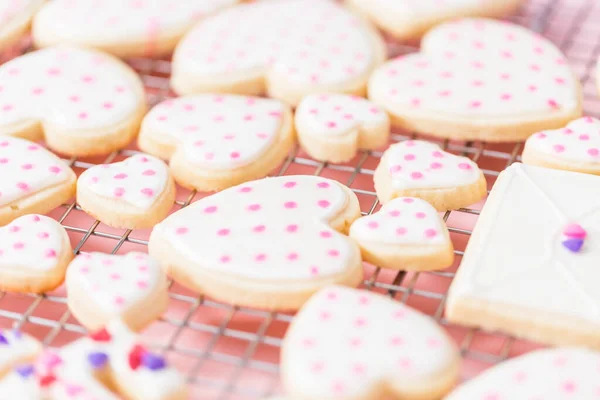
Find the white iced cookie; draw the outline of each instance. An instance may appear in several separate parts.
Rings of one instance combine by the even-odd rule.
[[[91,330],[99,329],[113,319],[119,318],[133,330],[140,330],[153,321],[167,308],[168,302],[167,283],[165,275],[158,263],[145,253],[132,252],[125,255],[111,255],[100,253],[89,253],[81,254],[71,262],[67,271],[66,282],[68,294],[68,302],[69,308],[82,325]]]
[[[460,357],[454,344],[442,328],[432,319],[398,302],[375,293],[336,286],[330,286],[315,294],[295,317],[284,338],[281,363],[283,385],[292,398],[300,398],[308,400],[327,399],[348,400],[352,399],[377,400],[384,398],[438,400],[453,387],[458,377]]]
[[[361,249],[363,259],[379,267],[401,270],[414,270],[418,271],[442,269],[451,265],[454,258],[453,247],[448,230],[443,220],[436,210],[427,202],[418,198],[406,197],[400,197],[390,201],[377,213],[355,220],[350,229],[349,236],[355,240]]]
[[[441,25],[433,29],[423,38],[420,52],[404,56],[388,62],[373,73],[369,82],[369,97],[388,111],[392,118],[392,123],[407,130],[460,140],[482,140],[496,142],[522,141],[539,130],[558,128],[582,114],[582,99],[579,82],[568,64],[567,60],[557,47],[546,39],[522,27],[505,22],[482,19],[466,19]]]
[[[234,187],[204,198],[173,214],[155,227],[149,240],[149,252],[167,268],[167,273],[181,284],[228,303],[270,309],[297,309],[315,292],[332,282],[357,287],[363,276],[360,251],[354,241],[344,235],[352,222],[361,215],[357,197],[350,189],[333,180],[311,176],[283,176],[254,181]]]
[[[296,110],[295,117],[295,124],[301,146],[311,157],[321,161],[338,162],[345,162],[351,160],[356,154],[359,149],[372,150],[383,146],[387,143],[390,132],[390,123],[389,118],[385,111],[371,102],[360,97],[340,94],[316,94],[305,97],[301,102]]]
[[[46,213],[63,204],[75,194],[76,176],[66,163],[56,156],[36,143],[17,138],[0,136],[0,226],[5,225],[19,216],[32,213]]]
[[[542,166],[544,167],[600,175],[600,120],[590,117],[584,117],[571,122],[564,128],[536,133],[527,139],[523,153],[523,163]]]
[[[165,101],[153,108],[144,119],[138,142],[140,148],[146,152],[170,161],[170,167],[176,181],[183,186],[201,191],[218,191],[251,180],[264,177],[284,161],[294,144],[293,116],[289,107],[277,100],[231,95],[205,94],[182,97]]]
[[[33,16],[46,0],[5,0],[0,3],[0,52],[14,44],[26,34],[30,27]]]
[[[379,27],[397,40],[411,41],[419,39],[426,31],[441,23],[463,17],[501,17],[514,12],[523,1],[518,0],[393,0],[346,0],[348,4],[371,20]]]
[[[598,397],[598,367],[600,363],[600,353],[580,348],[559,348],[538,350],[504,362],[484,372],[480,375],[466,382],[453,391],[445,400],[463,400],[470,399],[501,400],[505,399],[520,400],[540,399],[549,400],[590,400]]]
[[[31,214],[16,219],[8,225],[0,228],[0,289],[11,291],[31,293],[38,293],[50,291],[61,285],[64,279],[67,266],[73,257],[73,253],[68,235],[64,228],[56,221],[48,217],[35,214]]]
[[[366,82],[373,69],[385,60],[385,48],[381,38],[374,28],[333,1],[311,0],[283,0],[239,5],[202,21],[181,40],[174,54],[172,78],[172,86],[179,95],[203,92],[224,92],[257,95],[265,93],[296,106],[305,95],[321,92],[337,92],[360,95],[366,94]]]
[[[154,157],[140,154],[131,157],[121,162],[99,165],[90,168],[80,175],[77,186],[77,202],[85,212],[112,227],[133,229],[150,228],[167,216],[175,200],[176,188],[166,163]]]
[[[30,362],[42,351],[42,344],[32,337],[24,333],[17,329],[2,329],[0,332],[0,379],[16,366],[25,363]]]
[[[149,56],[161,56],[172,52],[179,40],[199,19],[220,9],[235,4],[239,0],[187,0],[183,1],[163,0],[108,0],[104,1],[92,0],[53,0],[45,5],[35,17],[33,27],[34,42],[37,47],[46,47],[59,44],[66,44],[97,48],[120,57]]]
[[[124,63],[106,54],[97,51],[66,47],[53,47],[22,55],[0,66],[0,135],[16,136],[36,141],[44,138],[51,149],[70,156],[81,156],[107,154],[128,144],[137,134],[142,117],[146,110],[144,91],[141,81],[134,71]]]
[[[418,140],[408,140],[390,146],[383,155],[374,175],[374,184],[379,200],[384,204],[397,197],[417,197],[427,201],[439,211],[453,210],[473,204],[485,197],[486,193],[486,181],[482,171],[478,168],[477,164],[466,157],[458,156],[444,151],[436,144]]]

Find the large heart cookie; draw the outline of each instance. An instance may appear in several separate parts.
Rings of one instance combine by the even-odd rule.
[[[386,203],[395,197],[416,197],[426,200],[439,211],[450,210],[468,206],[482,199],[486,194],[486,179],[476,163],[465,157],[458,156],[444,151],[436,144],[418,140],[409,140],[392,145],[386,150],[375,172],[374,179],[375,188],[380,201]]]
[[[70,309],[80,322],[89,329],[97,329],[103,326],[113,319],[120,318],[132,329],[139,330],[157,318],[167,307],[168,299],[166,278],[159,264],[145,253],[132,252],[125,255],[111,255],[100,253],[87,253],[79,255],[71,263],[68,268],[66,282],[68,294],[68,304]]]
[[[184,33],[188,31],[199,18],[225,7],[235,4],[239,0],[187,0],[183,1],[163,0],[127,0],[115,1],[77,0],[52,0],[35,17],[33,29],[34,41],[37,47],[45,47],[60,44],[67,44],[98,48],[121,57],[148,56],[164,55],[171,52]]]
[[[4,1],[0,2],[0,52],[13,44],[23,37],[28,30],[32,19],[34,15],[44,2],[44,0],[13,0],[9,1]]]
[[[131,229],[152,227],[166,217],[173,205],[175,198],[175,186],[166,164],[155,157],[140,154],[131,157],[121,162],[110,164],[97,165],[85,171],[78,179],[77,192],[77,202],[84,211],[106,224],[114,227]]]
[[[366,93],[366,82],[373,69],[385,59],[385,49],[378,33],[369,25],[334,2],[317,0],[284,0],[240,5],[206,19],[185,36],[176,49],[173,62],[172,85],[177,94],[186,94],[215,91],[257,95],[267,91],[269,95],[295,105],[307,94],[330,91],[362,95]]]
[[[522,157],[524,163],[557,169],[600,175],[600,120],[590,117],[584,117],[571,122],[566,127],[557,130],[543,131],[532,135],[526,142]]]
[[[278,100],[228,95],[207,94],[183,97],[163,102],[153,108],[144,119],[139,139],[139,145],[142,150],[165,159],[170,159],[171,170],[177,182],[184,186],[202,191],[220,190],[241,183],[266,176],[286,158],[294,143],[293,118],[290,108]]]
[[[432,134],[445,138],[496,141],[519,141],[540,130],[560,127],[581,115],[581,97],[579,83],[563,54],[549,41],[530,31],[509,23],[483,19],[467,19],[438,26],[428,33],[422,41],[421,52],[405,56],[386,63],[373,74],[369,83],[369,97],[388,111],[397,125],[413,131]]]
[[[359,219],[352,224],[349,235],[360,245],[363,259],[379,267],[401,270],[432,270],[445,268],[451,265],[453,261],[453,247],[448,230],[443,220],[434,208],[424,200],[410,197],[401,197],[392,200],[376,213]]]
[[[310,400],[325,399],[354,399],[377,400],[385,398],[412,399],[439,399],[451,389],[458,377],[459,356],[454,344],[440,326],[432,319],[398,302],[374,293],[353,289],[334,286],[324,289],[312,297],[296,316],[286,334],[282,348],[282,377],[285,388],[292,397]]]
[[[31,361],[42,351],[42,344],[32,337],[16,329],[2,329],[0,332],[0,379],[13,368],[17,365]]]
[[[45,139],[49,147],[58,152],[74,156],[105,154],[125,146],[136,134],[142,117],[146,109],[142,84],[135,72],[119,60],[100,52],[75,48],[57,47],[36,51],[16,58],[0,66],[0,135],[12,135],[34,140]]]
[[[154,228],[149,241],[149,253],[159,260],[179,283],[230,303],[273,309],[294,309],[300,307],[308,297],[326,284],[337,283],[354,286],[359,284],[363,274],[359,249],[353,241],[344,235],[350,225],[360,214],[358,199],[349,189],[335,181],[313,176],[283,176],[274,178],[267,178],[234,187],[202,199],[170,216]]]
[[[389,118],[385,111],[368,100],[355,96],[336,94],[316,94],[305,97],[299,105],[295,114],[295,123],[301,145],[311,157],[321,161],[340,162],[346,162],[353,158],[359,149],[372,150],[383,146],[387,143],[390,132],[390,123]]]
[[[34,214],[20,217],[5,227],[0,228],[0,289],[10,291],[39,293],[53,290],[63,282],[67,266],[73,256],[72,250],[67,232],[59,223],[47,217]]]
[[[53,154],[37,144],[18,138],[0,136],[0,226],[5,224],[22,215],[32,213],[45,213],[50,211],[64,203],[74,195],[76,183],[76,175],[65,163]]]

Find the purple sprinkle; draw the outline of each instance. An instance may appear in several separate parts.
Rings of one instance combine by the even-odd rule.
[[[88,360],[93,367],[97,369],[102,367],[106,364],[108,360],[108,356],[106,353],[98,352],[93,352],[88,355]]]
[[[5,335],[0,333],[0,344],[8,345],[9,343],[9,342]]]
[[[22,333],[21,331],[17,329],[13,329],[12,332],[14,337],[18,339],[21,339],[22,337]]]
[[[34,366],[30,364],[26,364],[26,365],[19,366],[15,368],[15,371],[24,378],[28,378],[30,376],[34,373]]]
[[[166,367],[166,363],[163,357],[153,354],[149,352],[147,352],[142,355],[142,363],[143,365],[151,370],[160,370],[165,368]]]
[[[576,253],[580,251],[583,245],[584,241],[583,239],[567,239],[562,242],[563,246],[570,251]]]

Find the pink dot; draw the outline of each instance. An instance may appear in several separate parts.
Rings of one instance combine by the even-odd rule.
[[[182,235],[188,233],[189,229],[186,227],[178,227],[175,232],[176,232],[177,235]]]
[[[144,281],[138,281],[137,284],[138,288],[143,289],[147,288],[148,287],[148,283]]]
[[[184,110],[189,112],[190,111],[194,111],[195,108],[194,105],[190,104],[187,104],[183,105],[183,107]]]
[[[297,253],[290,253],[287,255],[287,259],[291,261],[293,261],[297,260],[299,256],[298,255]]]
[[[250,187],[243,187],[239,189],[239,192],[244,193],[248,193],[252,191],[252,188]]]
[[[402,167],[399,165],[394,165],[390,167],[390,173],[395,174],[401,171]]]
[[[22,169],[26,170],[30,170],[34,167],[33,166],[32,164],[23,164],[21,167]]]
[[[228,236],[230,234],[230,230],[226,228],[222,228],[217,231],[217,235],[220,236]]]
[[[0,158],[0,164],[5,164],[9,162],[10,161],[6,158]]]
[[[40,95],[44,93],[44,89],[40,87],[39,87],[32,89],[32,94],[36,95]]]
[[[106,102],[103,104],[103,108],[106,109],[112,109],[114,107],[113,103],[109,102]]]
[[[154,191],[150,188],[143,188],[140,192],[146,196],[150,197],[154,195]]]
[[[574,382],[570,381],[567,381],[562,384],[562,390],[566,393],[572,393],[576,392],[577,388],[576,384]]]
[[[48,168],[51,173],[58,174],[63,170],[60,167],[56,166],[52,166]]]
[[[401,212],[397,210],[393,210],[388,213],[391,217],[396,217],[400,216]]]
[[[69,99],[71,102],[75,102],[75,103],[80,101],[80,97],[75,95],[71,96],[70,95]]]
[[[311,275],[315,276],[319,274],[319,268],[315,266],[311,266],[309,271]]]
[[[442,164],[438,162],[434,162],[430,164],[430,168],[433,169],[439,169],[443,167],[443,164]]]
[[[290,233],[294,233],[297,232],[298,228],[298,225],[292,224],[291,224],[286,227],[286,231]]]
[[[561,153],[565,151],[565,146],[558,144],[553,146],[553,150],[557,153]]]
[[[355,320],[354,325],[358,327],[363,327],[367,325],[367,322],[365,318],[360,317]]]
[[[414,199],[412,198],[404,198],[403,201],[404,203],[408,203],[409,204],[414,202]]]
[[[262,253],[255,255],[255,261],[260,262],[262,262],[266,260],[267,256],[266,254]]]
[[[420,172],[412,172],[410,175],[412,179],[418,180],[416,179],[421,179],[423,178],[423,174]]]
[[[330,206],[330,202],[326,200],[319,200],[317,204],[322,208],[326,208]]]
[[[434,229],[427,229],[425,232],[425,236],[428,238],[432,238],[437,236],[437,231]]]
[[[79,119],[86,119],[88,118],[88,114],[86,112],[82,112],[78,114]]]
[[[539,139],[543,139],[547,137],[547,135],[546,134],[542,132],[543,133],[539,133],[535,136]]]
[[[206,213],[213,213],[217,211],[217,207],[215,206],[210,206],[206,207],[203,211]]]
[[[230,153],[230,158],[235,159],[241,158],[240,157],[240,153],[235,151]]]
[[[261,209],[261,205],[259,204],[252,204],[247,207],[249,209],[247,210],[253,211],[257,211]]]
[[[37,237],[41,239],[46,239],[50,237],[49,233],[45,232],[41,232],[37,234]]]
[[[407,233],[407,229],[403,227],[400,227],[396,229],[396,234],[400,236],[402,236],[406,234]]]
[[[28,191],[29,189],[29,185],[26,183],[22,182],[18,182],[16,185],[18,189],[25,191]]]
[[[11,111],[13,109],[13,105],[7,104],[2,107],[3,112],[4,111]]]
[[[422,212],[417,212],[415,215],[416,218],[420,219],[424,219],[426,216],[426,214]]]
[[[114,300],[115,303],[120,306],[124,305],[125,301],[125,299],[124,298],[120,296],[116,296]]]
[[[55,250],[51,249],[49,249],[45,251],[45,257],[48,258],[56,258],[57,254]]]
[[[377,229],[379,226],[378,222],[374,221],[370,221],[367,225],[370,229]]]
[[[399,336],[395,336],[390,339],[390,343],[394,346],[398,346],[403,344],[404,342],[403,338]]]
[[[330,121],[326,123],[326,126],[331,129],[336,127],[337,126],[336,122]]]
[[[318,188],[329,188],[330,186],[331,185],[327,182],[319,182],[317,185]]]
[[[404,156],[405,161],[406,160],[409,161],[415,160],[415,158],[416,158],[414,154],[408,154]]]
[[[466,163],[459,163],[458,166],[459,169],[466,170],[471,170],[472,168],[470,164]]]
[[[599,155],[600,154],[600,150],[596,148],[591,148],[587,150],[587,152],[588,154],[595,157]]]
[[[24,248],[25,247],[24,243],[20,242],[15,242],[17,243],[14,243],[12,247],[16,250],[20,250]]]
[[[124,173],[120,173],[116,175],[112,178],[120,180],[125,179],[129,176],[128,175]]]
[[[323,238],[331,238],[333,236],[331,232],[327,231],[321,231],[320,233],[320,237]]]
[[[589,135],[585,134],[583,134],[579,136],[579,140],[586,141],[590,139]]]
[[[334,250],[329,250],[327,254],[331,257],[338,257],[340,254],[338,250],[332,249]]]
[[[222,263],[227,263],[231,261],[231,257],[226,255],[225,255],[221,257],[219,261]]]
[[[259,233],[264,232],[266,228],[265,225],[257,225],[253,229],[252,228],[253,232]]]
[[[286,188],[292,188],[296,186],[297,184],[297,183],[293,181],[289,181],[284,184],[285,189]]]
[[[444,154],[440,151],[434,151],[433,153],[432,151],[432,156],[436,158],[443,158],[444,156]]]
[[[9,228],[9,232],[14,233],[18,232],[22,229],[20,227],[15,225],[16,226],[12,226]]]
[[[86,83],[92,83],[94,80],[95,79],[91,76],[87,75],[82,77],[82,81]]]
[[[118,187],[114,189],[114,196],[118,197],[122,197],[125,193],[125,189],[121,187]]]
[[[293,209],[297,207],[297,203],[292,201],[289,201],[284,203],[284,207],[287,209]]]
[[[142,175],[147,176],[153,176],[157,173],[153,170],[150,169],[146,170],[142,173]]]

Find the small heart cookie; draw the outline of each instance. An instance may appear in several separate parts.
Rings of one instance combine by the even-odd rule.
[[[36,141],[44,138],[51,149],[70,156],[85,156],[106,154],[124,147],[135,137],[146,109],[143,85],[135,72],[123,62],[101,52],[84,49],[64,47],[54,47],[29,53],[16,58],[0,66],[0,135],[12,135]]]
[[[350,189],[333,180],[311,176],[282,176],[254,181],[234,187],[204,198],[173,214],[155,227],[149,240],[149,252],[167,268],[168,274],[181,284],[228,303],[268,309],[297,309],[316,291],[332,282],[356,287],[362,280],[363,272],[359,249],[354,241],[344,235],[351,223],[361,215],[357,197]]]
[[[410,197],[400,197],[390,201],[376,213],[359,219],[352,224],[349,234],[360,246],[363,259],[379,267],[401,270],[414,270],[418,271],[442,269],[451,265],[454,258],[453,247],[448,230],[443,220],[434,208],[424,200]]]
[[[98,48],[120,57],[162,56],[172,52],[179,40],[201,17],[215,12],[222,8],[236,4],[240,0],[188,0],[184,1],[162,0],[91,1],[53,0],[45,5],[35,17],[33,28],[33,36],[36,47],[45,47],[61,44],[67,44]]]
[[[76,175],[62,160],[36,143],[17,138],[0,136],[0,226],[5,225],[19,216],[32,213],[46,213],[65,203],[75,194],[76,180]]]
[[[171,85],[179,95],[207,92],[223,92],[256,95],[267,93],[271,97],[282,100],[292,105],[297,105],[303,97],[311,93],[332,92],[365,95],[367,80],[372,71],[385,60],[385,46],[377,31],[370,25],[335,2],[316,0],[285,0],[281,1],[255,2],[237,6],[205,19],[187,34],[177,46],[173,59]]]
[[[9,372],[13,368],[17,365],[33,361],[37,355],[42,351],[42,344],[32,337],[16,329],[4,329],[0,331],[0,379]]]
[[[387,143],[390,132],[390,123],[389,118],[385,111],[371,102],[356,96],[333,94],[321,94],[306,96],[296,109],[295,118],[295,124],[301,146],[311,157],[321,161],[327,161],[336,163],[349,161],[354,157],[359,149],[372,150],[383,146]]]
[[[294,145],[293,117],[290,108],[280,101],[268,99],[230,95],[207,94],[183,97],[165,101],[153,108],[144,119],[138,142],[140,149],[165,159],[170,159],[170,167],[176,181],[183,186],[201,191],[215,191],[265,176],[283,162]]]
[[[40,293],[53,290],[62,284],[67,266],[73,257],[73,253],[68,235],[64,228],[58,222],[48,217],[34,214],[20,217],[16,219],[8,225],[0,228],[0,290],[33,293]]]
[[[458,156],[444,151],[436,144],[418,140],[408,140],[390,146],[383,156],[374,174],[374,183],[379,200],[384,204],[396,197],[417,197],[427,201],[439,211],[453,210],[473,204],[484,198],[486,194],[486,179],[476,163],[465,157]]]
[[[113,319],[120,318],[132,329],[139,330],[153,321],[165,311],[168,303],[167,283],[166,278],[159,264],[145,253],[132,252],[125,255],[111,255],[100,253],[87,253],[79,255],[71,263],[68,268],[66,280],[69,308],[81,324],[91,330],[98,329]]]
[[[420,52],[404,56],[388,62],[374,72],[369,81],[369,97],[388,111],[392,118],[392,123],[407,130],[460,140],[482,140],[496,142],[520,141],[541,130],[559,128],[582,114],[582,99],[579,81],[569,66],[566,58],[554,44],[535,33],[514,24],[486,19],[466,19],[440,25],[429,32],[423,39]]]
[[[522,156],[525,164],[537,165],[549,168],[600,175],[600,120],[590,117],[585,117],[571,122],[564,128],[548,131],[543,131],[533,135],[527,139]]]
[[[295,317],[284,338],[281,362],[283,385],[291,397],[309,400],[326,399],[353,399],[376,400],[385,398],[412,399],[438,399],[451,390],[458,377],[460,358],[455,345],[444,331],[433,319],[418,312],[403,304],[375,293],[353,289],[334,286],[324,289],[312,297]]]
[[[33,16],[43,4],[45,0],[14,0],[12,1],[2,1],[0,4],[0,51],[2,51],[19,41],[25,35],[29,29]]]
[[[118,228],[136,229],[152,227],[167,216],[174,203],[176,191],[174,182],[165,163],[154,157],[146,155],[135,155],[123,161],[111,164],[97,165],[85,171],[78,179],[77,192],[77,202],[85,212],[93,216],[107,225]]]

